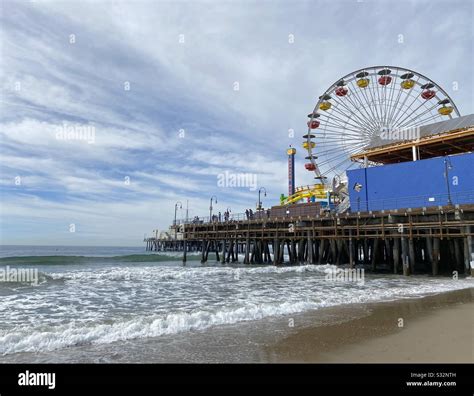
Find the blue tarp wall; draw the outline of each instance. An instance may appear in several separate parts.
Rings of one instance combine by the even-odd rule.
[[[416,208],[443,205],[447,205],[450,196],[452,204],[464,204],[469,203],[474,204],[474,153],[463,154],[380,166],[356,169],[347,171],[351,210],[351,212],[389,209]],[[445,160],[450,167],[446,181],[445,175]],[[448,194],[447,181],[449,184],[450,194]]]

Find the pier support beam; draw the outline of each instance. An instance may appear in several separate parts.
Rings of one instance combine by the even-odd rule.
[[[369,254],[368,239],[366,238],[364,238],[362,244],[363,254],[363,258],[364,264],[368,264],[370,263],[369,258]]]
[[[284,251],[285,241],[283,240],[281,240],[281,244],[279,252],[279,263],[283,264],[284,262]]]
[[[250,255],[250,263],[253,264],[255,263],[256,245],[255,240],[252,240],[251,244]]]
[[[299,239],[298,242],[298,262],[299,264],[303,264],[304,260],[304,241],[303,239]]]
[[[187,242],[185,239],[183,242],[183,264],[185,264],[187,260]]]
[[[386,265],[390,268],[392,267],[392,257],[391,252],[392,252],[390,244],[390,238],[387,236],[385,236],[384,241],[385,246],[384,244],[385,251],[384,249],[385,255],[385,261]]]
[[[435,276],[439,274],[439,265],[440,245],[440,239],[436,237],[434,238],[433,239],[433,247],[432,268],[432,274]]]
[[[307,233],[307,245],[308,253],[307,262],[311,264],[313,263],[313,248],[312,233],[313,232],[309,231]]]
[[[415,253],[414,242],[413,238],[409,238],[408,242],[409,248],[409,260],[410,274],[414,274],[415,264]]]
[[[466,236],[464,241],[465,249],[464,247],[465,252],[464,256],[465,263],[466,275],[472,274],[470,275],[474,277],[474,250],[473,237],[469,235],[467,236]],[[466,225],[465,230],[466,234],[469,234],[472,227]]]
[[[336,264],[337,260],[337,248],[336,241],[333,239],[331,239],[330,242],[331,259],[331,263],[334,264]]]
[[[232,261],[234,262],[238,262],[239,260],[239,255],[238,257],[239,252],[239,248],[238,250],[239,244],[237,239],[238,238],[234,236],[233,242],[234,240],[234,245]]]
[[[398,274],[398,272],[400,264],[400,238],[394,236],[393,241],[393,270],[394,274]]]
[[[402,260],[403,275],[408,276],[409,274],[409,268],[408,243],[405,237],[402,237],[401,240]]]
[[[279,251],[279,246],[280,246],[278,237],[277,239],[276,237],[273,242],[273,264],[275,265],[279,264],[279,256],[280,258]]]
[[[354,250],[352,234],[352,230],[350,228],[349,233],[349,247],[348,245],[349,251],[349,265],[351,269],[354,268]]]
[[[336,244],[337,250],[337,254],[336,265],[340,265],[343,264],[344,245],[344,241],[341,239],[337,239]]]
[[[318,262],[318,264],[323,264],[324,253],[325,243],[325,239],[320,239],[319,244]]]
[[[269,263],[271,262],[271,258],[270,254],[269,245],[268,241],[264,241],[264,261],[265,263]]]
[[[235,250],[236,246],[235,245],[235,241],[232,237],[230,240],[229,254],[227,262],[234,262],[236,261]]]
[[[297,245],[295,240],[293,238],[291,241],[291,254],[290,256],[291,260],[291,264],[296,264],[297,262]]]
[[[248,234],[246,240],[245,251],[244,264],[250,264],[250,239]]]
[[[427,236],[425,241],[426,249],[426,253],[427,257],[425,257],[425,260],[429,262],[429,267],[430,265],[432,271],[433,267],[433,239],[431,236]]]
[[[378,256],[379,250],[379,238],[375,238],[373,241],[373,243],[371,253],[371,268],[374,273],[376,270]]]
[[[223,265],[225,263],[226,247],[226,241],[224,238],[222,241],[222,245],[221,250],[222,248],[220,260]]]
[[[463,247],[463,260],[465,274],[468,275],[466,276],[470,275],[470,260],[469,249],[468,240],[466,236],[465,238],[463,238],[461,242]]]
[[[458,271],[458,273],[461,273],[463,269],[463,259],[462,255],[461,246],[460,247],[461,242],[460,238],[454,238],[453,242],[454,242],[455,263],[454,270]]]
[[[203,263],[207,260],[205,260],[206,254],[206,247],[207,243],[204,239],[202,242],[201,262],[202,263]]]

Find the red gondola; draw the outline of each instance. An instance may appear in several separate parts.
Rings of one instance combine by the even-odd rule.
[[[335,91],[336,95],[341,97],[346,95],[348,92],[347,88],[346,88],[342,86],[338,87]]]
[[[378,80],[379,84],[385,86],[391,83],[392,79],[391,77],[387,75],[382,75]]]
[[[307,125],[312,129],[315,129],[319,127],[320,126],[320,122],[316,120],[312,120],[314,121],[308,121]]]
[[[314,164],[312,163],[307,163],[306,165],[305,163],[305,168],[309,171],[314,171],[316,168]]]
[[[435,98],[436,92],[432,90],[427,89],[429,90],[424,90],[421,95],[422,98],[426,100],[432,99],[434,96]]]

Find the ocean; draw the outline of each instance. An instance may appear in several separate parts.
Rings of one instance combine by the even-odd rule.
[[[166,253],[145,252],[143,247],[73,247],[1,246],[0,251],[0,269],[36,269],[38,274],[38,283],[0,282],[0,362],[235,362],[262,361],[269,358],[262,355],[265,345],[289,334],[294,327],[345,319],[326,314],[325,308],[359,306],[366,303],[419,297],[473,287],[474,281],[469,278],[455,280],[448,277],[381,275],[366,274],[364,282],[329,282],[326,275],[335,267],[329,265],[267,266],[235,264],[200,263],[198,254],[189,253],[186,265],[181,262],[181,253]]]

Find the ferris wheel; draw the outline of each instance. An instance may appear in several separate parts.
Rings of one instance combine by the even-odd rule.
[[[417,127],[460,116],[458,109],[445,90],[428,78],[414,71],[404,68],[392,66],[374,66],[352,72],[338,80],[321,95],[312,113],[309,114],[308,131],[304,136],[303,146],[308,152],[306,169],[315,173],[324,185],[326,176],[340,175],[357,164],[350,159],[351,156],[372,147],[385,144],[393,136],[400,136],[400,131],[408,131]]]

